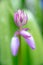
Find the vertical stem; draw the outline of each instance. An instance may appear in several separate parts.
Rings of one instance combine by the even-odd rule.
[[[21,62],[21,58],[22,60],[21,55],[21,35],[19,35],[19,39],[20,43],[18,55],[19,60],[18,61],[18,65],[22,65]],[[22,27],[20,27],[20,32],[22,29]]]

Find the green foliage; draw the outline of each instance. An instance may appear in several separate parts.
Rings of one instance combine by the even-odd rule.
[[[1,53],[1,58],[0,62],[1,60],[1,65],[12,65],[12,61],[10,48],[10,34],[9,21],[9,16],[7,8],[7,4],[5,2],[1,2],[3,3],[0,3],[0,41]]]

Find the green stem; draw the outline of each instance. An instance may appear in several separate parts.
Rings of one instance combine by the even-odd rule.
[[[21,55],[21,35],[19,35],[19,39],[20,43],[18,55],[19,59],[18,61],[18,65],[22,65],[21,62],[21,58],[22,60]],[[22,27],[20,27],[20,32],[22,29]]]

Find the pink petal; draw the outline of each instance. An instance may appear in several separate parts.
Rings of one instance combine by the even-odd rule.
[[[14,35],[15,36],[19,35],[20,34],[19,31],[16,31]]]
[[[19,32],[21,33],[20,34],[24,37],[30,37],[32,35],[24,30],[23,30]]]
[[[20,33],[25,39],[29,46],[33,49],[35,49],[35,44],[34,40],[32,36],[29,32],[22,30]],[[29,36],[30,37],[25,37],[25,36]]]
[[[11,41],[11,50],[13,55],[16,56],[18,51],[19,45],[19,41],[18,37],[13,37]]]
[[[33,49],[35,49],[35,43],[33,37],[31,36],[30,38],[26,39],[25,39],[29,46]]]
[[[27,28],[23,28],[22,30],[23,30],[27,31],[31,29]]]

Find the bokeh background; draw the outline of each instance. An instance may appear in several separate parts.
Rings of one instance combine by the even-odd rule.
[[[43,0],[0,0],[0,65],[43,65]],[[37,49],[33,50],[29,47],[24,39],[24,38],[21,37],[21,41],[22,45],[21,43],[21,48],[20,51],[21,49],[21,54],[19,53],[18,52],[17,56],[14,56],[12,55],[10,45],[11,47],[10,43],[11,45],[11,39],[13,36],[16,30],[18,30],[18,27],[15,25],[14,20],[14,15],[15,11],[19,10],[17,9],[22,9],[27,13],[28,17],[28,23],[23,27],[27,27],[31,29],[27,32],[30,32],[33,36],[35,41],[36,47],[36,48]]]

